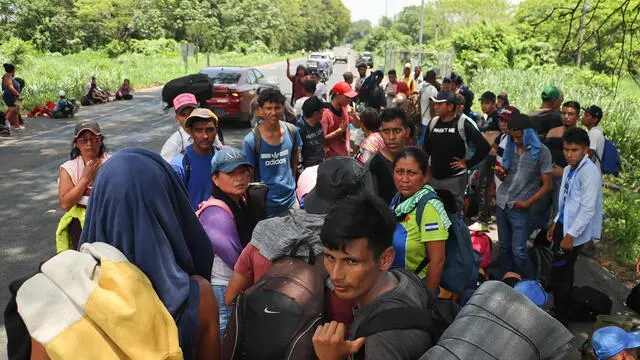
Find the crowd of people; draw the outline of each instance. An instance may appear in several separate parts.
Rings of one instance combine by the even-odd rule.
[[[602,162],[604,138],[598,125],[605,114],[595,105],[583,109],[577,101],[566,101],[556,86],[542,88],[540,109],[527,115],[509,102],[508,94],[485,91],[480,98],[482,115],[471,110],[475,96],[457,73],[438,80],[436,72],[406,65],[401,79],[390,69],[383,88],[384,74],[357,63],[358,76],[348,73],[328,91],[318,92],[319,79],[300,65],[292,76],[287,61],[287,75],[291,82],[297,123],[282,122],[287,99],[278,89],[262,89],[257,100],[262,121],[245,136],[241,149],[224,145],[218,135],[219,121],[214,112],[200,106],[192,93],[179,94],[172,102],[178,127],[165,143],[159,155],[143,149],[126,149],[109,156],[99,124],[89,121],[76,125],[70,160],[60,166],[58,201],[65,212],[56,232],[57,255],[42,266],[40,274],[24,282],[16,293],[17,310],[29,333],[31,358],[68,358],[88,340],[96,351],[124,353],[130,358],[208,358],[429,359],[440,337],[453,322],[460,307],[488,288],[508,296],[522,296],[532,307],[518,309],[536,314],[521,335],[534,328],[547,334],[529,344],[537,349],[572,338],[566,329],[571,313],[575,263],[582,247],[599,238],[602,227]],[[640,344],[638,335],[606,327],[593,335],[593,350],[597,359],[635,359],[632,349]],[[488,232],[494,211],[498,229],[499,259],[492,261],[489,242],[479,251],[475,232]],[[532,265],[528,239],[553,253],[547,273]],[[116,323],[147,331],[144,342],[130,342],[104,320],[106,311]],[[69,320],[41,314],[48,308],[75,308],[75,319],[87,319],[87,325],[76,326]],[[439,300],[452,308],[449,321],[433,315]],[[470,188],[475,188],[479,208],[471,226]],[[492,344],[483,349],[487,353],[505,352],[504,345]],[[65,276],[53,265],[75,262]],[[546,306],[549,290],[553,295],[553,307],[546,313],[539,308]],[[560,358],[567,350],[557,349],[546,358]],[[83,285],[73,284],[74,270],[81,274]],[[577,126],[581,115],[585,130]]]

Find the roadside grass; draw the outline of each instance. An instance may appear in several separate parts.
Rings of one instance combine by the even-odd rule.
[[[59,90],[64,90],[69,98],[73,97],[80,99],[85,93],[85,88],[90,76],[95,75],[101,88],[114,93],[125,78],[130,79],[131,85],[138,89],[154,86],[161,85],[174,78],[198,72],[202,68],[207,66],[206,55],[200,54],[197,59],[192,57],[188,58],[188,71],[185,73],[185,66],[181,56],[177,54],[164,56],[147,56],[139,54],[127,54],[112,59],[99,52],[83,52],[65,56],[57,56],[52,54],[39,57],[28,57],[26,63],[17,67],[16,76],[25,79],[26,85],[23,93],[24,99],[23,107],[26,112],[38,105],[43,105],[50,101],[56,101]],[[242,54],[230,53],[210,54],[210,66],[255,66],[284,60],[288,57],[300,57],[300,53],[286,54]],[[6,108],[0,100],[0,110]]]

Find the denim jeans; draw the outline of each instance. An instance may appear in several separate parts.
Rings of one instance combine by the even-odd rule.
[[[491,219],[491,189],[494,179],[494,173],[493,168],[496,164],[496,155],[488,155],[487,158],[478,164],[478,178],[477,182],[478,206],[479,206],[478,221],[485,224],[489,223]]]
[[[525,279],[534,279],[533,267],[526,245],[528,237],[528,225],[529,211],[517,209],[504,209],[497,207],[497,217],[498,233],[500,248],[500,266],[503,276],[506,272],[513,271],[521,275]]]
[[[224,335],[227,325],[232,313],[233,308],[225,305],[224,298],[227,286],[223,285],[212,285],[213,291],[215,296],[219,311],[219,318],[220,338]]]

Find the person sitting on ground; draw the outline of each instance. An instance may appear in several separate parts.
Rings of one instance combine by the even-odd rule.
[[[252,233],[257,221],[249,210],[247,200],[247,191],[251,177],[251,166],[246,157],[239,149],[228,147],[217,152],[211,162],[212,195],[210,199],[201,204],[198,214],[200,222],[207,233],[215,254],[212,271],[211,284],[218,304],[219,316],[220,335],[223,336],[232,311],[231,307],[225,305],[224,298],[227,287],[233,275],[233,269],[243,248],[250,242]]]
[[[198,209],[200,203],[210,198],[212,188],[211,177],[211,161],[216,151],[220,149],[214,146],[218,125],[218,119],[216,115],[208,109],[202,108],[194,109],[185,122],[185,127],[193,137],[193,144],[188,146],[183,153],[176,155],[171,161],[171,165],[186,187],[194,212]]]
[[[210,282],[213,259],[213,251],[206,233],[196,217],[184,187],[169,164],[158,155],[147,150],[132,148],[121,150],[103,165],[95,181],[90,203],[87,208],[85,225],[79,244],[101,242],[114,246],[124,254],[128,260],[139,268],[148,278],[163,304],[176,322],[180,345],[185,359],[219,359],[219,337],[218,310]]]
[[[398,192],[392,200],[390,206],[398,220],[398,225],[393,238],[393,246],[396,251],[396,257],[391,267],[398,268],[403,268],[417,273],[423,280],[426,289],[436,293],[439,287],[445,262],[445,242],[448,238],[451,221],[448,216],[443,203],[438,199],[428,199],[428,195],[435,195],[435,190],[427,184],[428,180],[428,158],[424,151],[416,147],[407,147],[394,158],[394,182]],[[424,259],[429,259],[425,264]]]
[[[302,107],[303,116],[298,120],[297,124],[302,141],[302,167],[303,169],[320,164],[325,159],[324,138],[324,134],[321,122],[324,109],[328,108],[329,105],[316,97],[312,96],[305,101]]]
[[[116,93],[115,98],[117,100],[130,100],[134,97],[130,94],[132,90],[131,88],[129,79],[124,79],[123,83],[120,87]]]
[[[406,113],[398,109],[385,109],[380,116],[381,121],[380,134],[384,142],[384,147],[370,159],[367,165],[371,172],[373,177],[377,195],[382,198],[385,203],[389,204],[397,192],[394,181],[393,174],[393,161],[398,154],[403,151],[409,138],[410,132]]]
[[[105,103],[109,101],[110,94],[98,87],[97,80],[95,76],[91,76],[91,77],[87,86],[87,92],[86,97],[89,101],[89,104]]]
[[[564,169],[560,189],[558,213],[547,233],[547,240],[553,244],[554,256],[554,263],[551,270],[550,278],[554,301],[554,314],[559,321],[566,325],[570,317],[572,302],[572,293],[574,277],[574,266],[582,246],[593,239],[600,239],[602,228],[603,215],[602,210],[602,179],[600,171],[588,157],[590,141],[586,131],[579,128],[568,129],[563,137],[564,155],[568,165]]]
[[[390,269],[394,261],[395,251],[392,245],[393,234],[396,228],[396,219],[385,203],[374,195],[365,194],[357,196],[350,196],[338,202],[329,212],[322,227],[320,235],[324,249],[324,264],[338,298],[354,301],[357,305],[353,323],[348,330],[346,325],[335,321],[325,323],[317,328],[312,340],[318,360],[345,359],[357,353],[364,347],[364,359],[417,359],[432,346],[431,336],[424,330],[410,329],[381,331],[365,338],[354,338],[362,324],[366,323],[384,310],[402,307],[412,307],[428,311],[429,295],[415,275],[403,269]]]
[[[299,131],[295,126],[281,121],[283,115],[286,98],[278,89],[267,88],[261,91],[257,102],[265,119],[255,128],[245,136],[243,143],[243,150],[251,165],[255,169],[254,180],[265,183],[269,188],[267,200],[267,216],[270,217],[285,213],[293,207],[298,207],[295,195],[295,188],[302,141]]]
[[[365,164],[382,149],[384,148],[384,141],[379,132],[381,125],[380,114],[375,110],[367,107],[360,115],[362,122],[362,128],[365,140],[358,146],[358,152],[355,157],[359,161],[364,164]]]
[[[60,252],[69,249],[77,249],[85,219],[85,210],[88,204],[89,196],[92,189],[94,180],[102,165],[109,157],[99,125],[95,122],[85,121],[76,125],[70,159],[60,166],[59,173],[58,193],[60,206],[65,213],[60,220],[56,233],[56,251]]]
[[[169,162],[179,154],[185,153],[187,147],[193,144],[193,138],[187,131],[185,127],[185,122],[194,109],[198,108],[198,103],[194,95],[189,93],[184,93],[175,97],[172,103],[175,111],[175,118],[179,125],[177,130],[166,140],[161,150],[160,154],[165,161]],[[216,136],[214,146],[219,147],[224,146],[220,140],[220,136],[216,133]]]
[[[621,328],[616,326],[608,326],[599,329],[594,332],[592,336],[592,343],[594,352],[598,360],[638,360],[638,349],[640,346],[640,333],[636,332],[627,332]]]
[[[317,85],[313,80],[305,80],[303,84],[304,96],[295,101],[294,108],[294,113],[296,118],[298,119],[304,114],[302,109],[303,105],[307,99],[314,96],[316,91]]]
[[[67,99],[66,94],[62,89],[59,93],[59,100],[56,104],[53,110],[53,118],[62,118],[73,117],[78,110],[79,106],[74,99]]]

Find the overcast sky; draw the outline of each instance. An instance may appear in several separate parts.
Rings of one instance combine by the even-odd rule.
[[[388,16],[391,17],[400,12],[403,7],[411,5],[420,5],[422,0],[341,0],[351,12],[351,20],[355,21],[363,19],[367,19],[371,21],[374,26],[377,23],[380,17],[385,16],[385,11],[388,10]],[[385,3],[388,3],[388,8],[385,10]]]

